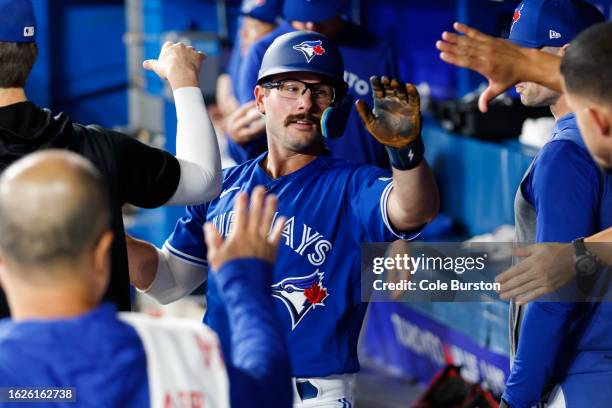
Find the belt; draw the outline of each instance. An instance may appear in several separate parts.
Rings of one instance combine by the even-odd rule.
[[[301,401],[312,400],[326,401],[339,400],[345,398],[352,401],[352,386],[354,379],[354,374],[345,374],[341,375],[333,375],[328,377],[312,378],[293,378],[294,390],[295,397],[294,399],[296,403]]]

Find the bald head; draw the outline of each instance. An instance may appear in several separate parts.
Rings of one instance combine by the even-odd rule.
[[[80,258],[89,252],[109,225],[109,200],[103,179],[90,162],[78,155],[67,151],[48,150],[29,155],[8,167],[0,178],[0,251],[5,259],[24,269],[44,269],[59,263],[67,263]]]

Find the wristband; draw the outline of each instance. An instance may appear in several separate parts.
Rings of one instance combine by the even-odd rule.
[[[419,137],[408,145],[401,148],[395,148],[385,145],[385,147],[389,156],[392,167],[398,170],[409,170],[418,166],[423,160],[425,148],[421,137]]]

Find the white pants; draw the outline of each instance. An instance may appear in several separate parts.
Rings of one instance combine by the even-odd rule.
[[[335,375],[327,377],[317,378],[293,378],[294,398],[293,408],[353,408],[353,390],[355,374],[345,374],[343,375]],[[303,398],[300,395],[300,389],[302,394]]]

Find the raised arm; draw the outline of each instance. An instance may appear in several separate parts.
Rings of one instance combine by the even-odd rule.
[[[254,189],[249,210],[247,193],[242,193],[237,197],[234,209],[236,215],[232,231],[225,241],[210,222],[205,225],[205,235],[208,251],[208,259],[212,272],[211,279],[217,279],[228,314],[232,341],[232,361],[227,363],[230,381],[231,405],[239,407],[290,407],[293,403],[289,357],[284,333],[276,317],[271,294],[272,274],[273,266],[284,223],[284,217],[278,217],[273,228],[271,227],[276,208],[276,197],[270,196],[264,201],[265,191],[261,186]]]
[[[446,62],[457,66],[470,69],[479,73],[487,78],[489,85],[479,98],[479,109],[483,112],[487,112],[487,105],[491,100],[519,82],[535,82],[559,92],[563,92],[560,68],[560,57],[534,49],[523,48],[503,39],[492,37],[461,23],[454,23],[453,28],[462,35],[444,31],[441,40],[436,42],[436,47],[441,51],[440,58]]]
[[[221,162],[219,148],[215,132],[207,112],[203,97],[200,90],[198,80],[198,74],[204,54],[182,43],[174,43],[166,42],[163,46],[158,59],[143,61],[143,67],[156,73],[160,78],[168,80],[173,92],[176,108],[177,120],[176,157],[179,161],[181,170],[180,182],[174,194],[165,205],[183,205],[203,203],[215,199],[220,192],[222,181]]]
[[[381,143],[386,147],[393,170],[393,188],[387,202],[387,213],[392,224],[398,231],[409,231],[420,227],[434,218],[439,210],[439,195],[435,178],[424,158],[424,147],[421,137],[421,119],[419,95],[413,84],[405,84],[398,80],[385,77],[379,78],[374,75],[370,80],[374,95],[374,110],[370,109],[363,100],[357,101],[356,107],[368,131]]]

